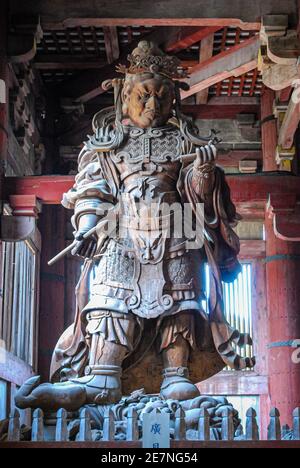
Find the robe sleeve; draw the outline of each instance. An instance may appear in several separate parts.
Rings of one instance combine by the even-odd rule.
[[[80,217],[86,214],[96,214],[101,215],[116,203],[116,189],[113,179],[109,180],[109,176],[101,164],[98,155],[96,151],[91,151],[84,147],[80,153],[78,159],[78,167],[79,171],[75,178],[75,182],[73,186],[68,192],[63,194],[62,205],[66,208],[75,210],[72,219],[73,228],[77,229]]]

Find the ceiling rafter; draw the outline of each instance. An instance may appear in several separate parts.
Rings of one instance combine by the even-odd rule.
[[[103,27],[104,38],[105,42],[105,46],[107,58],[108,63],[111,64],[112,63],[119,58],[120,53],[117,27],[115,26],[111,26],[109,27]]]
[[[190,86],[189,91],[182,91],[181,95],[183,99],[232,76],[238,76],[256,68],[259,45],[259,40],[258,36],[255,36],[222,52],[201,63],[193,68],[187,81]]]
[[[209,26],[200,28],[196,27],[182,28],[178,31],[177,37],[170,39],[164,46],[166,52],[171,53],[169,52],[176,53],[182,50],[190,47],[194,44],[201,41],[208,36],[212,35],[215,32],[222,28],[218,26]]]

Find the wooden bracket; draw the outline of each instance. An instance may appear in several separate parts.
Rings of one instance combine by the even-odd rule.
[[[270,194],[267,205],[269,217],[273,219],[273,227],[275,236],[280,239],[285,241],[298,242],[300,241],[300,200],[297,199],[297,195],[291,192],[283,197],[279,194]]]
[[[9,195],[9,203],[11,210],[11,215],[2,215],[1,218],[0,236],[2,241],[12,242],[21,241],[30,237],[33,233],[36,227],[36,219],[41,209],[41,204],[35,195]]]
[[[262,24],[260,32],[261,46],[260,50],[259,67],[262,73],[262,81],[268,87],[276,91],[281,90],[293,84],[294,80],[299,78],[299,73],[298,58],[300,55],[300,42],[296,30],[288,30],[288,15],[268,15],[263,17]]]
[[[8,51],[9,61],[12,63],[23,63],[33,59],[36,53],[36,45],[39,43],[43,36],[43,32],[40,23],[40,19],[38,16],[24,17],[25,16],[19,17],[16,16],[12,18],[13,30],[9,35],[8,44]]]

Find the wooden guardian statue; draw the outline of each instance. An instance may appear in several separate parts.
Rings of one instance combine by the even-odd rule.
[[[78,157],[78,171],[73,188],[63,196],[62,205],[74,211],[72,220],[75,238],[71,253],[85,259],[83,271],[76,290],[77,306],[74,323],[62,334],[53,353],[50,375],[51,383],[39,384],[39,378],[32,379],[22,386],[15,400],[19,407],[39,407],[45,410],[55,410],[61,407],[73,411],[86,404],[113,404],[136,389],[144,386],[146,393],[159,393],[164,399],[187,400],[200,395],[196,383],[213,375],[227,365],[238,370],[254,366],[254,360],[239,356],[232,345],[252,344],[250,337],[230,327],[224,316],[221,281],[232,281],[241,269],[237,259],[239,240],[233,229],[238,219],[223,172],[215,163],[217,138],[213,134],[206,138],[201,137],[190,119],[182,114],[180,108],[180,88],[186,86],[177,58],[166,55],[153,44],[144,41],[129,55],[129,67],[118,67],[124,77],[110,81],[115,93],[115,107],[98,112],[93,119],[93,133]],[[208,313],[202,306],[206,291],[204,269],[209,264],[209,286]],[[191,210],[191,222],[185,223],[179,212],[185,213],[185,206]],[[94,267],[97,271],[90,291],[90,272]]]

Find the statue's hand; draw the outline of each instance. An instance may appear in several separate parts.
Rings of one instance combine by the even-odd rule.
[[[75,241],[76,243],[74,247],[71,252],[73,256],[74,255],[80,256],[86,258],[92,258],[95,254],[97,247],[97,239],[94,235],[86,239],[83,238],[83,234],[84,235],[86,231],[78,231],[75,235]]]
[[[196,158],[194,162],[194,165],[195,169],[199,169],[203,166],[207,164],[212,165],[215,161],[217,150],[215,145],[209,142],[207,145],[199,147],[196,148]]]
[[[100,127],[96,128],[95,135],[97,142],[100,143],[105,144],[105,146],[109,146],[113,141],[115,136],[115,133],[112,125],[110,124],[104,127]]]
[[[215,145],[210,142],[209,141],[208,145],[196,148],[196,158],[194,161],[192,181],[192,186],[195,191],[203,200],[212,194],[214,185],[215,160],[217,151]]]

